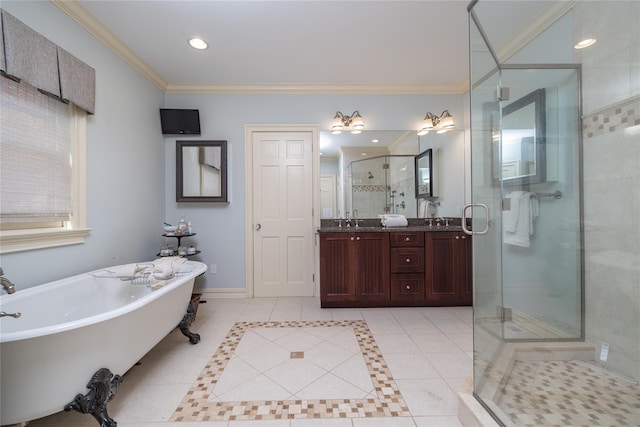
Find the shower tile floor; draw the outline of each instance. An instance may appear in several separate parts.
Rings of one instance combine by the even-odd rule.
[[[565,361],[515,361],[498,404],[514,426],[532,427],[547,426],[584,426],[593,427],[606,426],[611,427],[640,426],[640,387],[626,379],[609,374],[595,367],[590,367],[585,362]]]
[[[191,329],[202,336],[200,344],[192,345],[177,331],[173,331],[128,372],[114,399],[109,404],[109,414],[122,427],[246,427],[459,427],[457,392],[463,389],[472,369],[472,311],[470,307],[417,308],[321,309],[318,298],[209,299],[198,307],[197,319]],[[29,423],[29,427],[97,427],[91,415],[62,412]]]

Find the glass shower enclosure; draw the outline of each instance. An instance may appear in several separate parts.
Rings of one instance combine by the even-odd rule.
[[[345,211],[355,218],[376,218],[380,215],[387,214],[402,214],[408,217],[415,217],[417,213],[417,204],[415,196],[415,188],[414,171],[415,167],[413,155],[384,155],[353,161],[346,167],[344,175],[345,185]]]
[[[525,382],[535,361],[592,357],[593,351],[581,342],[584,338],[581,136],[580,68],[574,64],[536,62],[528,63],[524,55],[517,61],[505,61],[503,53],[495,50],[484,27],[483,1],[469,6],[471,110],[471,204],[465,207],[465,214],[472,218],[474,281],[474,395],[501,425],[520,425],[525,416],[536,416],[519,409],[518,405],[532,407],[539,402],[527,401],[532,385]]]

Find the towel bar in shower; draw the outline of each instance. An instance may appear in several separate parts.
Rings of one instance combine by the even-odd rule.
[[[539,198],[542,197],[552,197],[556,199],[558,199],[562,198],[563,194],[563,193],[559,190],[552,193],[533,193],[535,197]]]

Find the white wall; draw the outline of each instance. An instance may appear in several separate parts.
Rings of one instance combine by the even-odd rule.
[[[438,176],[433,178],[438,180],[439,196],[432,201],[438,201],[440,205],[437,210],[437,216],[446,217],[460,217],[462,209],[466,203],[470,203],[469,199],[465,197],[465,187],[469,187],[469,182],[465,183],[465,165],[469,160],[465,152],[465,136],[463,114],[456,115],[452,113],[456,122],[456,129],[442,134],[431,132],[420,137],[420,153],[430,148],[438,150]],[[421,203],[418,211],[422,214],[425,210]]]
[[[50,2],[2,1],[2,7],[30,27],[96,69],[96,114],[87,118],[87,171],[88,225],[92,230],[85,244],[1,255],[0,262],[6,277],[13,281],[19,290],[57,279],[114,264],[141,261],[153,259],[160,247],[165,196],[163,159],[164,153],[158,111],[163,101],[163,93],[137,73]]]

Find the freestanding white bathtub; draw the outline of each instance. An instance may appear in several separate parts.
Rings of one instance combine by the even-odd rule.
[[[106,368],[116,375],[122,375],[138,361],[181,322],[187,311],[196,277],[206,271],[206,265],[199,262],[189,261],[180,266],[176,276],[157,289],[115,278],[111,269],[102,269],[38,286],[0,297],[0,309],[8,313],[21,312],[20,318],[0,317],[0,358],[1,362],[0,425],[20,423],[59,412],[79,394],[87,393],[87,384],[99,369]]]

